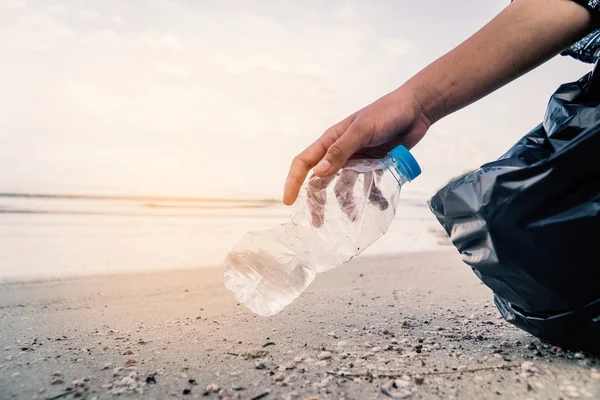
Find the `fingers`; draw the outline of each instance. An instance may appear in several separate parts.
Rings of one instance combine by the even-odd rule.
[[[325,154],[327,148],[321,138],[293,159],[286,181],[284,188],[284,196],[283,200],[284,204],[289,205],[293,204],[297,197],[300,189],[308,173]]]
[[[355,121],[348,128],[339,138],[327,148],[327,151],[323,158],[315,168],[315,175],[324,177],[332,175],[338,171],[354,153],[361,149],[368,140],[365,136],[363,128]]]
[[[373,174],[373,180],[371,184],[371,187],[369,195],[369,201],[381,211],[385,210],[389,207],[389,203],[379,188],[380,180],[381,174],[382,176],[383,171],[379,170]]]
[[[354,187],[359,176],[357,172],[350,169],[343,169],[341,172],[334,188],[335,194],[342,211],[345,213],[352,222],[356,221],[358,214],[354,192]]]
[[[300,188],[304,182],[309,171],[326,155],[328,150],[344,133],[353,121],[354,116],[350,116],[344,120],[328,129],[321,137],[301,153],[295,157],[292,163],[285,183],[283,200],[284,204],[289,205],[294,203],[298,195]]]
[[[324,222],[324,217],[325,205],[327,198],[327,187],[335,177],[321,178],[313,175],[309,180],[307,187],[307,204],[310,212],[312,225],[317,228],[322,226]]]

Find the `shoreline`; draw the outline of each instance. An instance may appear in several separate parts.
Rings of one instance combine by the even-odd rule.
[[[155,275],[177,273],[181,273],[193,271],[216,270],[222,270],[222,266],[210,264],[196,266],[169,268],[156,268],[142,269],[131,271],[112,271],[104,273],[97,272],[93,273],[80,273],[49,275],[45,277],[27,277],[27,276],[12,278],[4,278],[0,277],[0,290],[4,286],[51,283],[57,281],[77,281],[82,280],[110,278],[110,277],[121,278],[129,276],[133,277],[141,275],[146,275],[150,274]],[[381,259],[394,258],[409,255],[430,254],[456,252],[453,248],[448,247],[447,249],[441,249],[410,251],[380,254],[372,254],[362,255],[356,258],[360,262],[366,262],[371,261],[376,262]],[[345,264],[334,268],[344,268]]]

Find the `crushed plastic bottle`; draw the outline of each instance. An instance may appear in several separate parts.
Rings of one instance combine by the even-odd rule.
[[[255,313],[262,316],[274,315],[293,302],[315,278],[316,274],[346,263],[364,251],[387,231],[396,213],[401,186],[417,177],[421,172],[419,165],[409,151],[404,146],[397,146],[384,159],[365,159],[351,160],[335,175],[325,178],[313,176],[302,187],[289,222],[265,231],[247,233],[228,254],[224,262],[225,270],[224,283],[237,299]]]

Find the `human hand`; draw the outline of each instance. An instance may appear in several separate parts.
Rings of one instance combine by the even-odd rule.
[[[314,177],[309,181],[308,188],[309,202],[317,212],[313,216],[313,222],[319,222],[319,212],[326,199],[325,189],[335,175],[350,158],[382,158],[392,149],[401,144],[410,149],[423,138],[432,123],[409,88],[402,87],[383,97],[328,129],[324,134],[305,150],[294,158],[286,181],[283,201],[287,206],[294,203],[309,171],[314,167]],[[351,207],[347,207],[345,211],[351,212]],[[350,199],[346,199],[347,204],[351,203]],[[344,196],[340,193],[339,199]]]

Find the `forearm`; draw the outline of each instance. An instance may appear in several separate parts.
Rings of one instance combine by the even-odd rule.
[[[485,96],[548,60],[593,29],[593,21],[591,15],[585,8],[570,0],[516,0],[494,19],[478,32],[459,46],[418,73],[403,86],[411,91],[432,123],[452,113]]]

